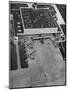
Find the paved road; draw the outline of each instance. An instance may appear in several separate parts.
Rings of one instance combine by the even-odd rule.
[[[10,84],[11,82],[10,87],[16,88],[14,87],[27,87],[32,86],[32,87],[36,86],[40,86],[55,85],[64,85],[65,81],[65,75],[64,77],[65,73],[65,64],[62,57],[60,52],[58,48],[56,48],[53,46],[51,41],[46,40],[45,39],[44,44],[42,44],[38,41],[34,43],[34,48],[36,51],[36,53],[35,60],[31,61],[30,59],[29,62],[29,68],[27,69],[22,69],[14,71],[11,71],[10,74]]]

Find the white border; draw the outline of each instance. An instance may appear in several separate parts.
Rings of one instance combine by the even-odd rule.
[[[8,72],[9,74],[8,70],[9,70],[8,64],[9,66],[9,37],[8,39],[9,35],[9,32],[8,34],[9,30],[9,5],[8,0],[0,0],[0,90],[9,90],[8,87],[8,82],[9,78],[7,77],[9,77]],[[45,3],[55,3],[62,4],[60,3],[64,4],[67,4],[68,6],[67,2],[68,4],[68,0],[19,0],[22,1],[36,2]],[[44,90],[46,89],[47,90],[60,90],[58,89],[63,90],[67,90],[67,86],[61,86],[57,87],[47,87],[33,88],[28,88],[28,90],[35,90],[33,89],[38,90],[42,90],[40,89]],[[67,48],[68,46],[68,41],[67,43]],[[20,1],[18,0],[13,0],[16,1]],[[68,54],[67,57],[68,59]],[[68,62],[67,65],[68,67]],[[68,72],[67,75],[68,77]],[[22,89],[17,89],[20,90]],[[68,31],[67,32],[68,34]]]

